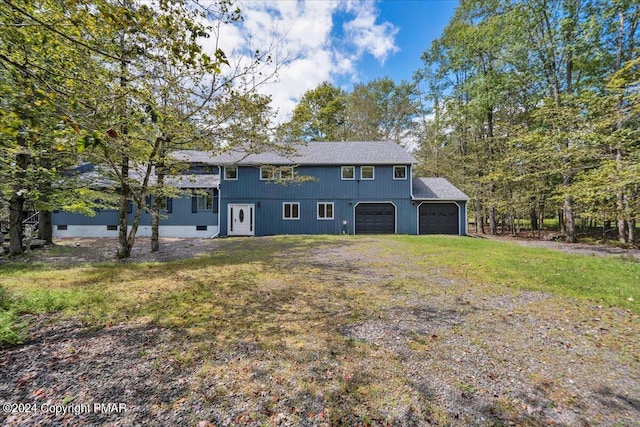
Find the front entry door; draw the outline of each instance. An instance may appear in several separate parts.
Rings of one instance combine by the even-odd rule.
[[[252,236],[255,234],[254,229],[254,204],[228,204],[228,236]]]

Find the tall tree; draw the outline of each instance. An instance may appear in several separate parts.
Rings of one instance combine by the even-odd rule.
[[[307,91],[302,97],[294,110],[290,121],[281,126],[280,133],[280,138],[291,140],[320,141],[336,141],[345,139],[346,107],[346,93],[328,82],[324,82],[316,88]]]

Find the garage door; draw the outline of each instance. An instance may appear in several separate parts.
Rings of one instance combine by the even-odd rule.
[[[388,203],[362,203],[356,206],[355,213],[355,224],[356,234],[395,234],[395,205]]]
[[[419,234],[459,234],[459,211],[458,206],[454,203],[422,203],[419,208]]]

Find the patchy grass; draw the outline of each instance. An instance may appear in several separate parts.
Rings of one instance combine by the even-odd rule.
[[[362,425],[456,423],[478,414],[487,420],[487,425],[517,421],[529,426],[545,420],[530,412],[551,402],[567,404],[567,396],[585,405],[558,373],[544,373],[554,380],[533,393],[538,401],[518,401],[521,391],[504,391],[558,365],[556,361],[571,349],[589,355],[599,347],[614,353],[611,361],[637,366],[637,321],[615,313],[594,315],[591,302],[638,312],[640,264],[626,260],[573,255],[480,239],[428,236],[355,237],[351,236],[283,236],[263,239],[220,239],[216,251],[189,259],[165,263],[109,263],[51,268],[41,264],[6,263],[2,280],[11,297],[0,324],[12,325],[19,321],[18,314],[55,312],[97,328],[120,324],[151,324],[177,332],[162,354],[179,370],[195,373],[189,394],[179,399],[209,408],[200,417],[215,419],[212,413],[224,413],[231,418],[219,424],[275,425],[282,413],[290,424],[325,425]],[[526,371],[495,367],[504,361]],[[498,379],[507,377],[509,386],[497,386]],[[534,319],[531,331],[523,325]],[[142,359],[148,357],[146,350],[137,355]],[[582,332],[579,342],[572,334]]]
[[[455,279],[463,279],[476,285],[487,284],[511,287],[519,289],[548,292],[559,295],[587,299],[622,308],[628,308],[636,313],[640,313],[638,302],[640,298],[640,265],[637,261],[623,258],[602,257],[568,254],[546,249],[526,248],[515,244],[478,239],[460,239],[441,236],[430,237],[426,243],[422,237],[406,236],[397,238],[406,245],[412,255],[420,258],[417,263],[418,266],[438,265],[445,267],[445,274]]]

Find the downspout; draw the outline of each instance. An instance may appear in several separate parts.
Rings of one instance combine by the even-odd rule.
[[[208,238],[214,239],[213,238],[219,237],[220,233],[221,223],[220,219],[221,211],[221,196],[220,185],[219,183],[217,187],[218,191],[218,219],[218,232]],[[221,174],[222,170],[219,166],[219,174]]]

